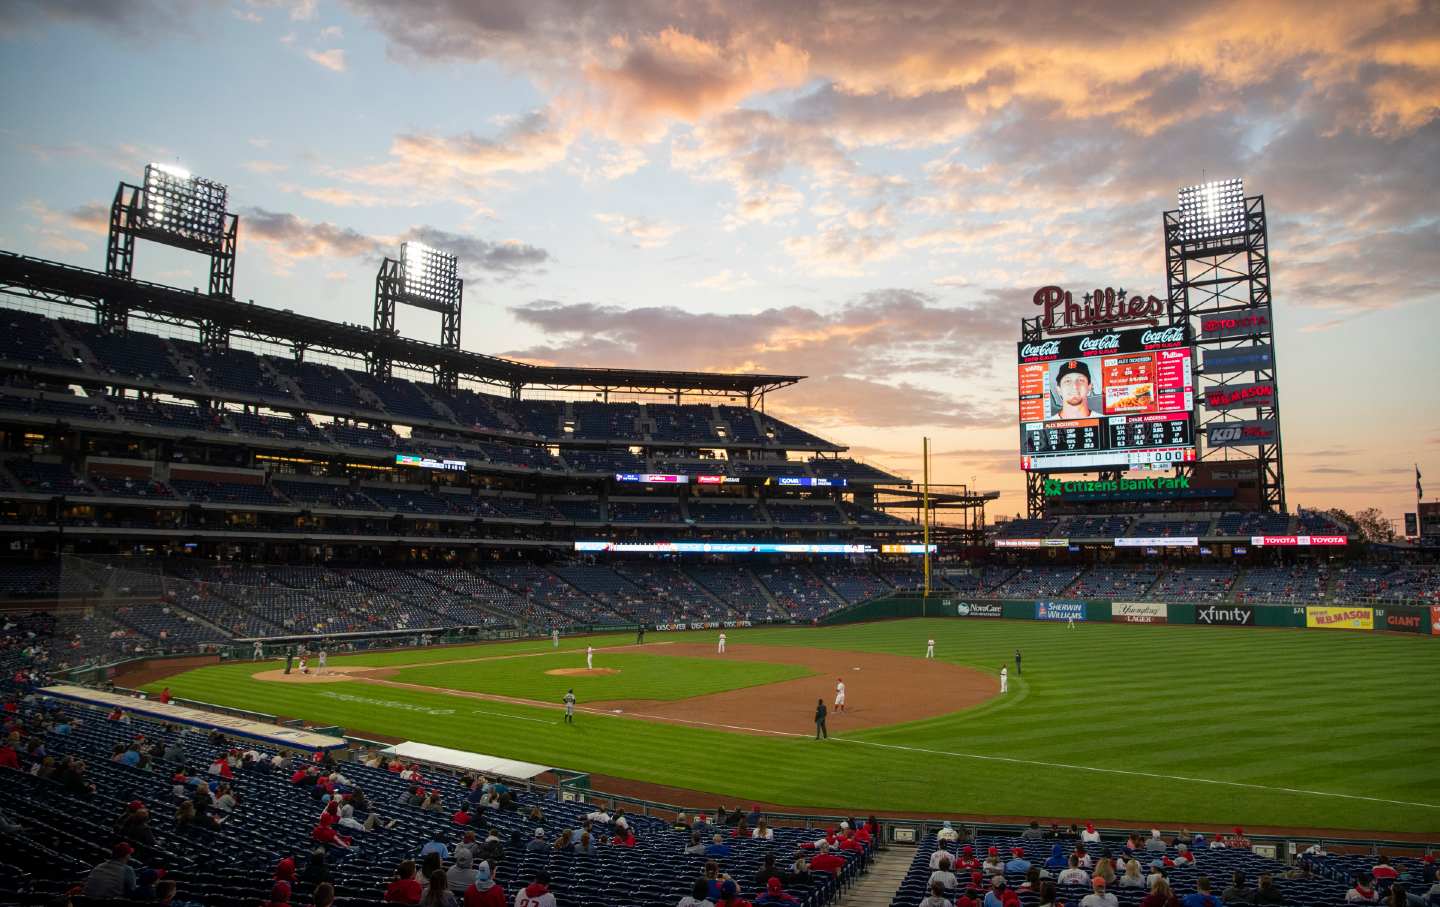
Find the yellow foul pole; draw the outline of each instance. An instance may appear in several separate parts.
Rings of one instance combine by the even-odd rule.
[[[931,589],[930,527],[931,521],[931,513],[929,497],[929,478],[930,468],[929,439],[925,436],[922,449],[923,479],[922,507],[923,513],[923,593],[925,598],[922,602],[922,611],[926,607]]]

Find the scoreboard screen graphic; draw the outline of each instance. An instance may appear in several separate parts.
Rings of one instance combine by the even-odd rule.
[[[1196,460],[1194,430],[1195,385],[1191,339],[1185,326],[1110,331],[1082,337],[1055,338],[1019,343],[1018,369],[1021,458],[1023,469],[1043,472],[1105,468],[1163,468]]]

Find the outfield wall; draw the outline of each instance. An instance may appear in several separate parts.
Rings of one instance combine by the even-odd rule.
[[[1146,602],[1088,599],[1022,599],[988,600],[937,594],[927,596],[902,594],[877,598],[832,613],[820,619],[822,625],[917,617],[949,617],[1052,621],[1279,627],[1405,632],[1420,635],[1440,636],[1440,607],[1394,606],[1313,605],[1307,606],[1236,603]]]

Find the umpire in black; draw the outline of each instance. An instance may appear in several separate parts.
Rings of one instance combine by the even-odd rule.
[[[817,700],[817,705],[814,718],[816,729],[816,735],[815,739],[818,740],[822,738],[828,739],[828,732],[826,726],[827,709],[822,698]]]

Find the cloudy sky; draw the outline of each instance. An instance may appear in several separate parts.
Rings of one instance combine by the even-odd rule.
[[[138,180],[146,161],[167,161],[227,184],[242,221],[237,296],[338,320],[368,323],[378,257],[412,237],[457,251],[467,276],[464,345],[483,352],[580,365],[762,370],[810,376],[769,401],[773,411],[848,445],[862,458],[916,475],[922,435],[933,438],[938,478],[1002,490],[1001,514],[1022,510],[1013,346],[1037,286],[1117,286],[1164,296],[1160,216],[1180,185],[1238,175],[1268,206],[1290,505],[1358,507],[1378,504],[1396,518],[1412,500],[1416,461],[1440,492],[1440,366],[1440,5],[1432,2],[1082,2],[942,3],[913,0],[675,2],[539,0],[12,0],[0,6],[0,248],[102,267],[104,212],[118,179]],[[205,283],[196,259],[141,246],[136,276],[187,286]],[[411,335],[438,339],[438,322],[422,315],[401,322]]]

